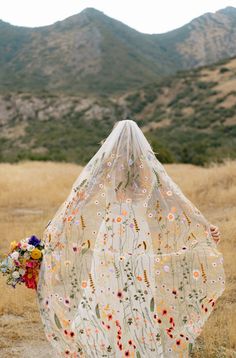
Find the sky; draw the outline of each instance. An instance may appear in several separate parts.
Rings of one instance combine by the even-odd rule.
[[[0,0],[0,19],[15,25],[32,27],[48,25],[78,13],[88,7],[93,7],[103,12],[107,15],[120,21],[139,31],[146,33],[163,33],[179,27],[187,23],[193,19],[207,12],[214,12],[225,7],[230,6],[236,7],[236,0],[118,0],[25,0]]]

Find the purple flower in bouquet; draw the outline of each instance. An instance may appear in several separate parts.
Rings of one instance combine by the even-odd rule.
[[[36,247],[40,245],[41,240],[39,239],[34,235],[32,235],[29,240],[28,243],[28,244],[32,245]]]

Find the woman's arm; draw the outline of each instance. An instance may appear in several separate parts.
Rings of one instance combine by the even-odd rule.
[[[220,239],[220,232],[218,227],[212,224],[211,223],[210,228],[212,237],[216,243],[219,243]]]

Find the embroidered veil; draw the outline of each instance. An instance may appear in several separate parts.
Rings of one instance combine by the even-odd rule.
[[[191,203],[168,175],[163,166],[157,159],[142,132],[134,121],[126,120],[117,123],[113,130],[98,151],[85,167],[75,182],[67,199],[61,206],[44,231],[45,253],[40,272],[37,292],[40,312],[46,335],[60,357],[133,357],[137,358],[160,357],[188,357],[189,349],[194,343],[225,287],[223,258],[211,236],[210,224],[198,209]]]

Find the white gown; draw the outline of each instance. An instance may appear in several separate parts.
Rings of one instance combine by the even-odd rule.
[[[55,349],[55,356],[75,358],[106,357],[121,358],[125,357],[142,358],[187,358],[190,350],[215,306],[216,301],[224,291],[225,281],[223,258],[211,236],[210,224],[197,208],[187,199],[179,188],[168,175],[154,154],[149,144],[134,121],[119,121],[107,139],[76,180],[67,199],[58,210],[44,232],[45,251],[40,271],[37,293],[41,317],[47,338]]]

